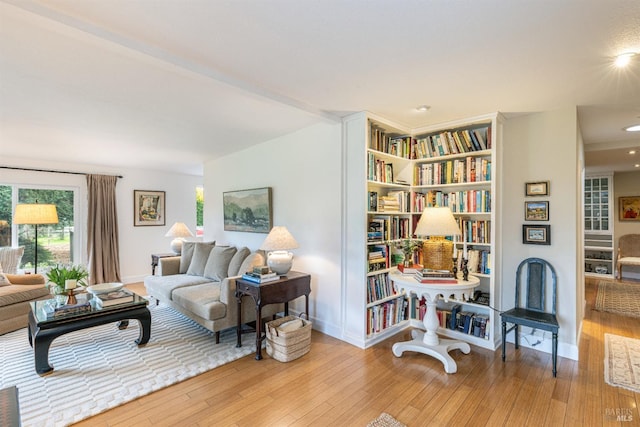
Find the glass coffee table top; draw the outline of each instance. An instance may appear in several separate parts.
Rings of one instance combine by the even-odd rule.
[[[94,316],[124,309],[129,309],[136,306],[147,306],[148,300],[134,293],[132,301],[126,302],[104,307],[99,307],[96,297],[92,293],[82,292],[75,294],[76,301],[75,304],[65,304],[63,296],[56,296],[52,298],[44,300],[34,301],[30,303],[31,309],[38,324],[43,324],[78,318]]]

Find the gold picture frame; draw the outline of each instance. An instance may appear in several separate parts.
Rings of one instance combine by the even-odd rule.
[[[635,221],[640,222],[640,196],[627,196],[625,197],[619,197],[619,221]]]

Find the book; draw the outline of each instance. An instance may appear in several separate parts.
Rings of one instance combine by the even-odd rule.
[[[399,264],[397,265],[398,271],[402,274],[415,274],[419,271],[422,270],[423,266],[418,264],[413,264],[409,267],[405,267],[404,264]]]
[[[107,307],[134,301],[134,295],[130,290],[122,289],[117,291],[111,292],[104,294],[98,294],[94,296],[98,308]]]
[[[267,279],[280,276],[277,273],[269,271],[265,273],[259,273],[255,271],[255,268],[253,272],[246,272],[245,275],[251,276],[258,279]]]
[[[74,314],[78,314],[92,311],[89,301],[83,301],[75,304],[66,304],[56,307],[53,312],[47,313],[47,317],[60,317],[69,315]]]
[[[267,277],[263,278],[257,277],[254,275],[250,273],[246,273],[242,275],[242,279],[248,281],[259,284],[274,281],[280,280],[280,276],[276,274],[275,276]]]

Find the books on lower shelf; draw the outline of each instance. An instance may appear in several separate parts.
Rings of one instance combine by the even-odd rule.
[[[388,328],[393,326],[407,319],[407,311],[408,303],[405,297],[402,294],[399,298],[371,307],[367,309],[367,335],[381,332]]]
[[[440,328],[455,331],[463,334],[470,335],[488,340],[490,340],[489,315],[482,313],[478,313],[470,311],[460,304],[455,304],[448,308],[438,308],[436,312],[439,322]],[[426,302],[423,297],[419,302],[415,308],[414,318],[423,320],[427,310]]]
[[[103,294],[98,294],[94,296],[98,308],[107,307],[134,301],[134,296],[133,292],[125,289],[120,290]]]

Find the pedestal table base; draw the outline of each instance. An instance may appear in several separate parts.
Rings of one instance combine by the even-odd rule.
[[[468,343],[449,339],[440,339],[437,345],[429,345],[423,342],[425,331],[412,330],[411,334],[413,339],[410,341],[395,343],[392,348],[393,354],[397,357],[401,357],[404,351],[412,351],[422,353],[433,357],[439,360],[443,363],[446,373],[452,374],[457,372],[457,365],[454,359],[447,353],[452,350],[457,349],[466,354],[470,354],[470,347]]]

